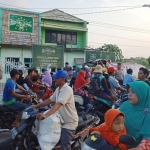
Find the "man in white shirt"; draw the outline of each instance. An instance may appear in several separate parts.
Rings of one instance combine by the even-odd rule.
[[[48,106],[50,103],[55,102],[55,104],[51,110],[50,110],[45,114],[40,113],[37,115],[37,119],[42,120],[40,119],[44,119],[48,117],[57,111],[59,111],[59,112],[62,117],[64,121],[63,126],[62,124],[61,139],[61,149],[64,150],[71,150],[70,143],[71,140],[73,135],[74,134],[78,124],[78,117],[77,112],[75,107],[74,98],[73,92],[71,87],[67,85],[67,81],[68,75],[65,71],[61,70],[59,70],[53,77],[55,81],[55,84],[57,84],[58,88],[57,88],[52,96],[48,99],[43,102],[33,106],[35,108],[46,106]]]

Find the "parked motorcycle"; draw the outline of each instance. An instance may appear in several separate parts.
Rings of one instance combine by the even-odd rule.
[[[126,135],[121,135],[119,139],[119,143],[114,147],[110,145],[101,137],[99,136],[101,135],[95,134],[94,135],[90,135],[85,141],[82,146],[82,150],[95,150],[93,149],[100,150],[119,150],[118,146],[120,145],[118,144],[124,144],[130,146],[135,145],[135,141],[136,142],[134,138],[132,136]]]
[[[15,127],[10,131],[11,135],[11,139],[9,139],[4,142],[0,143],[0,149],[3,150],[40,150],[40,145],[39,147],[38,141],[33,129],[37,114],[40,110],[39,111],[31,107],[28,107],[25,111],[24,109],[23,116],[22,120],[19,127]],[[88,128],[96,126],[99,122],[99,118],[95,115],[96,116],[88,115],[87,114],[86,118],[84,114],[83,120],[82,117],[79,117],[79,122],[78,127],[76,131],[76,135],[74,135],[74,137],[71,142],[71,148],[72,150],[76,150],[80,149],[80,143],[79,141],[81,132],[82,132],[84,128],[90,127]],[[61,146],[59,142],[54,149],[55,150],[60,150]],[[5,143],[9,141],[9,144]],[[78,145],[75,144],[79,143],[78,144]]]

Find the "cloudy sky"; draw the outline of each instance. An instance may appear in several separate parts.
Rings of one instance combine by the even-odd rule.
[[[88,34],[88,46],[94,48],[101,47],[104,43],[109,44],[115,44],[123,50],[123,54],[126,58],[135,57],[150,57],[150,8],[141,6],[145,4],[150,4],[150,0],[41,0],[0,0],[0,6],[10,7],[23,8],[30,8],[30,10],[41,12],[49,10],[56,8],[60,8],[61,10],[71,14],[76,14],[76,16],[80,18],[89,22],[88,29],[89,33]]]

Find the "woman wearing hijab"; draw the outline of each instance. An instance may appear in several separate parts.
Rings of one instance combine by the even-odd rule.
[[[86,111],[90,106],[89,107],[90,101],[90,100],[87,89],[86,85],[87,83],[85,79],[85,72],[81,70],[82,71],[79,71],[78,75],[75,82],[74,87],[78,95],[82,96],[82,97],[84,101],[84,105]]]
[[[129,90],[128,97],[129,100],[128,101],[123,103],[124,104],[120,107],[120,111],[122,111],[125,115],[125,126],[128,134],[132,136],[136,139],[136,145],[132,146],[135,147],[128,150],[150,150],[150,89],[148,85],[144,82],[140,81],[136,81],[128,84],[127,85]]]
[[[74,86],[75,81],[77,77],[78,73],[81,69],[80,67],[76,66],[75,69],[74,73],[73,71],[73,76],[70,82],[70,86],[69,84],[70,87]]]
[[[50,74],[51,72],[51,64],[48,64],[47,66],[47,70]]]
[[[120,136],[126,134],[126,130],[124,126],[124,114],[120,111],[116,109],[111,109],[107,111],[105,115],[105,123],[102,124],[97,127],[93,128],[87,129],[82,133],[82,140],[88,135],[90,134],[88,133],[93,134],[98,134],[112,146],[116,147],[115,146],[119,143],[119,140]],[[120,150],[126,150],[128,149],[126,145],[122,144],[119,144],[119,146]]]
[[[48,84],[50,88],[52,85],[52,78],[48,70],[47,72],[46,70],[45,75],[42,79],[42,82],[44,82]]]

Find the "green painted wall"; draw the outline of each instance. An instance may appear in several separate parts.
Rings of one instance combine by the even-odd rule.
[[[64,52],[64,64],[65,62],[69,62],[69,64],[71,66],[75,65],[75,61],[74,61],[74,58],[85,58],[84,51],[81,51],[81,52],[74,52],[72,51],[72,52]],[[65,64],[64,65],[65,65]]]
[[[2,9],[0,7],[0,43],[2,43]]]
[[[1,58],[3,59],[1,59],[3,66],[4,70],[3,75],[3,79],[0,81],[3,83],[5,83],[7,78],[9,77],[9,74],[5,74],[5,62],[4,64],[5,60],[5,57],[17,57],[17,58],[19,57],[21,62],[24,63],[24,58],[32,58],[31,48],[26,48],[22,47],[24,48],[10,47],[1,47]]]
[[[70,22],[62,21],[58,21],[52,20],[42,19],[43,24],[44,23],[51,24],[55,24],[68,26],[81,27],[85,27],[86,29],[87,25],[86,23],[80,23]]]

